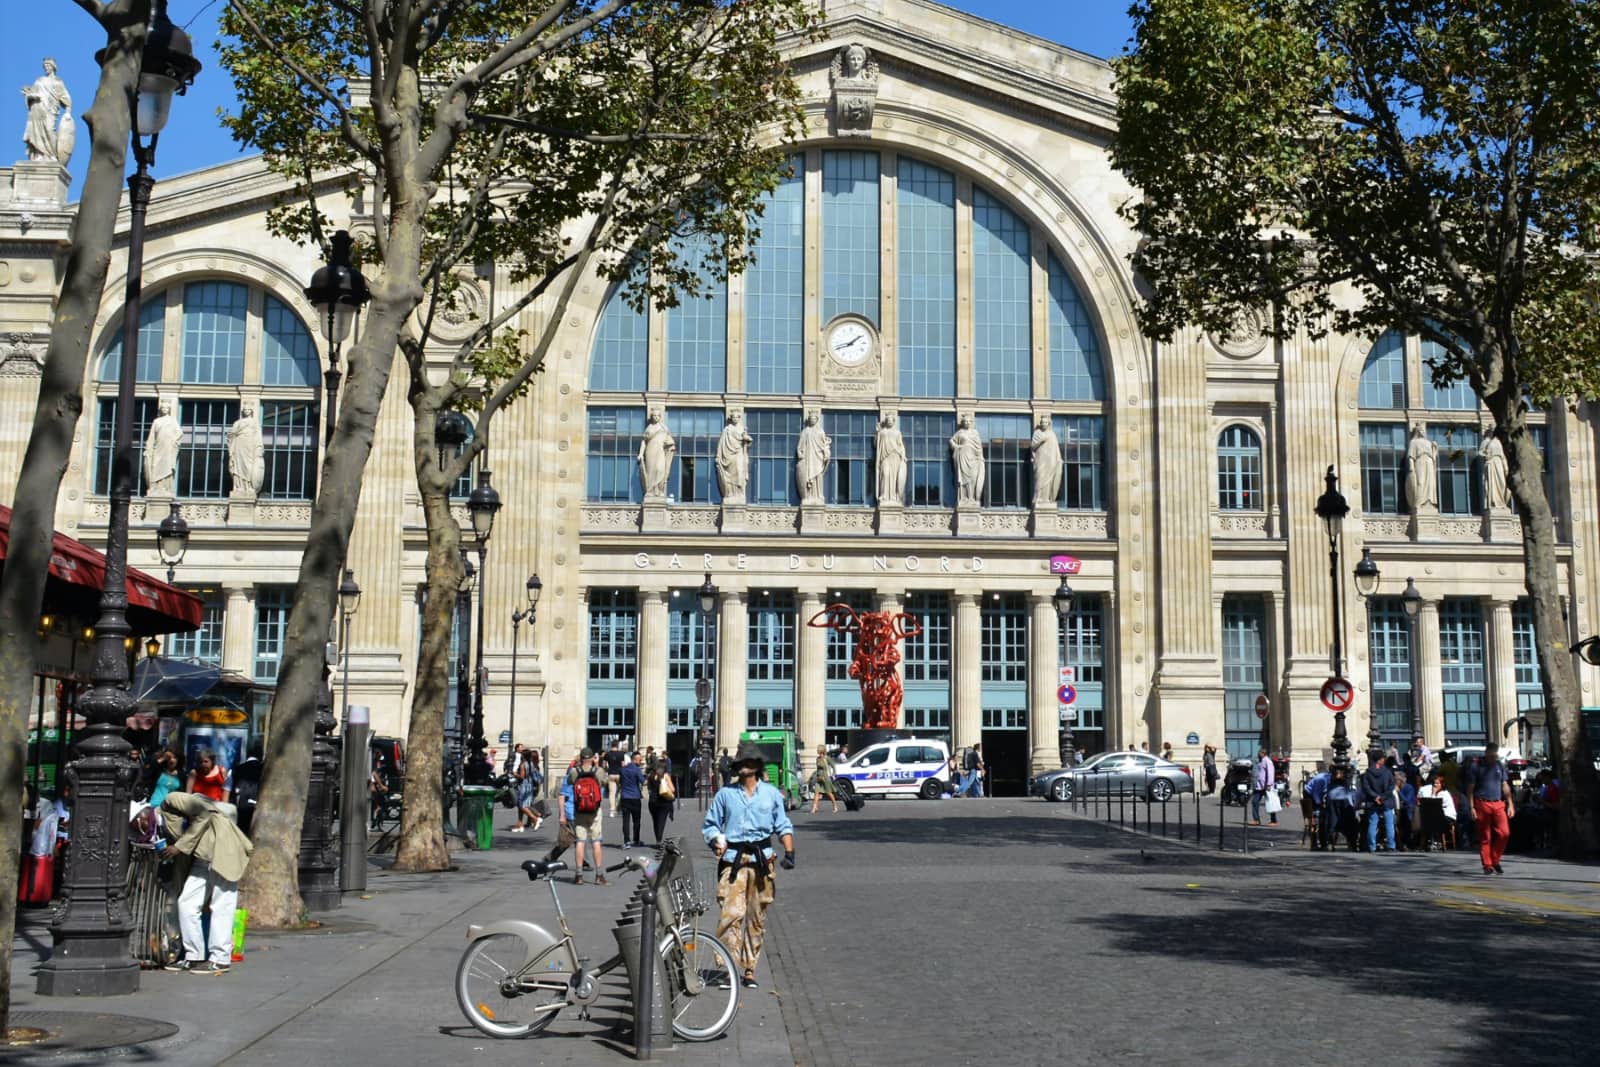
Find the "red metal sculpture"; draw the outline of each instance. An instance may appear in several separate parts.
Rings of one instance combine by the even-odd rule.
[[[913,616],[905,613],[875,611],[858,613],[847,605],[835,602],[807,621],[809,626],[856,634],[856,648],[848,672],[860,685],[863,704],[863,728],[897,728],[904,692],[895,668],[901,659],[897,645],[900,640],[920,634],[922,628]]]

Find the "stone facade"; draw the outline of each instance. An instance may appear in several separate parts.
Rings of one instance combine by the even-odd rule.
[[[810,749],[827,734],[828,646],[804,621],[844,589],[893,608],[926,591],[949,595],[948,737],[959,747],[1009,727],[1005,778],[1057,763],[1055,554],[1082,560],[1072,588],[1102,605],[1103,721],[1093,747],[1172,743],[1180,760],[1197,763],[1202,742],[1240,741],[1223,710],[1248,689],[1270,697],[1270,739],[1304,765],[1324,757],[1332,725],[1316,694],[1329,669],[1331,612],[1327,541],[1312,508],[1331,462],[1353,507],[1342,544],[1347,672],[1359,689],[1350,733],[1365,734],[1372,697],[1368,615],[1348,572],[1369,546],[1392,596],[1413,576],[1427,599],[1415,645],[1423,721],[1432,742],[1448,735],[1445,678],[1457,679],[1460,629],[1440,631],[1440,610],[1458,621],[1462,602],[1478,603],[1483,728],[1498,735],[1519,709],[1512,605],[1523,593],[1521,547],[1500,516],[1364,514],[1361,379],[1373,342],[1348,336],[1271,342],[1247,315],[1226,338],[1188,333],[1165,345],[1143,338],[1132,314],[1139,290],[1127,264],[1136,239],[1115,211],[1132,193],[1106,158],[1114,115],[1111,72],[1104,61],[918,0],[829,2],[825,35],[794,46],[810,129],[802,144],[805,259],[802,386],[790,406],[914,412],[1103,417],[1105,490],[1098,508],[774,505],[597,500],[586,482],[587,412],[605,402],[672,409],[708,399],[664,387],[665,314],[649,313],[649,383],[630,397],[591,390],[590,357],[608,294],[601,281],[585,280],[547,367],[528,397],[500,416],[489,462],[505,503],[487,559],[487,720],[491,744],[507,724],[512,613],[532,572],[545,582],[533,632],[520,635],[516,739],[566,752],[592,736],[590,613],[594,591],[627,591],[638,622],[630,730],[640,743],[669,744],[670,605],[709,571],[722,594],[717,659],[718,747],[735,745],[751,680],[743,634],[762,597],[784,590],[798,615],[791,665],[795,729]],[[156,394],[200,401],[319,400],[315,386],[274,390],[262,375],[276,303],[314,323],[300,290],[317,266],[313,251],[267,235],[262,219],[279,186],[255,160],[158,181],[144,260],[146,294],[220,280],[249,290],[243,381],[228,385],[182,385],[186,321],[177,295],[168,300]],[[376,733],[403,735],[414,665],[426,543],[411,467],[408,411],[398,377],[386,395],[351,552],[364,596],[352,630],[351,701],[370,704]],[[184,501],[194,538],[178,579],[219,604],[222,665],[251,674],[262,659],[260,591],[293,583],[310,501],[220,494]],[[35,191],[59,187],[19,168],[0,175],[0,471],[19,464],[71,212]],[[896,166],[903,157],[955,176],[955,389],[942,399],[898,396],[903,347],[896,289]],[[882,289],[872,358],[860,369],[829,357],[823,306],[823,154],[835,150],[878,154]],[[987,398],[975,376],[973,202],[985,195],[1003,203],[1029,236],[1031,388],[1009,403]],[[1575,636],[1598,630],[1596,418],[1582,407],[1544,414],[1569,616]],[[60,529],[93,545],[105,534],[106,498],[95,491],[97,366],[119,325],[123,265],[114,263],[96,335],[85,414],[58,508]],[[1058,263],[1088,310],[1105,392],[1093,405],[1054,398],[1046,291]],[[988,606],[1003,596],[1026,623],[1023,711],[986,718]],[[1243,493],[1219,505],[1219,441],[1237,426],[1260,444]],[[728,316],[725,380],[715,411],[746,409],[746,327],[738,313]],[[153,569],[160,509],[135,503],[131,564]],[[506,275],[474,278],[470,315],[510,297]],[[854,45],[868,57],[852,82],[840,56]],[[744,307],[749,277],[729,281],[727,307]],[[1419,375],[1412,369],[1403,408],[1424,408]],[[1583,668],[1584,703],[1595,703],[1596,671]],[[535,305],[524,325],[536,335],[546,309]]]

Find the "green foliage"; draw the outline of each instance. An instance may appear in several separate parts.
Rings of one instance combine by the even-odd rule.
[[[1137,47],[1116,65],[1119,128],[1112,161],[1142,192],[1123,209],[1144,239],[1134,265],[1151,290],[1141,318],[1151,335],[1166,338],[1188,323],[1223,330],[1242,306],[1273,304],[1278,336],[1332,329],[1373,334],[1392,327],[1435,338],[1451,353],[1440,377],[1467,377],[1485,399],[1600,395],[1600,260],[1600,1],[1576,0],[1141,0],[1132,7]]]

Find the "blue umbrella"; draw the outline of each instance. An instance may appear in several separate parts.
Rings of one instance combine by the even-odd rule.
[[[144,658],[135,665],[131,691],[137,701],[165,704],[193,702],[211,689],[221,678],[220,668],[206,664],[157,656]]]

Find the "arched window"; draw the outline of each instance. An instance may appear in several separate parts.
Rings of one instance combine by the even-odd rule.
[[[621,284],[610,293],[600,319],[591,355],[589,386],[591,390],[641,392],[646,389],[648,358],[648,317],[642,309],[636,311],[624,298]]]
[[[794,158],[790,164],[793,170],[766,199],[759,223],[760,235],[751,245],[751,261],[745,277],[745,389],[752,393],[796,394],[802,390],[802,344],[804,301],[804,161]]]
[[[979,190],[973,190],[973,248],[974,388],[978,397],[1020,399],[1031,394],[1030,238],[1028,228],[1020,219],[997,200]]]
[[[898,161],[897,186],[899,372],[901,394],[908,396],[952,396],[956,390],[955,179],[949,172],[903,157]]]
[[[262,290],[231,281],[207,280],[147,295],[141,307],[139,383],[135,414],[136,492],[145,493],[141,454],[161,396],[176,399],[174,414],[182,430],[174,489],[179,499],[226,499],[234,490],[229,466],[228,432],[250,406],[261,431],[264,474],[258,497],[273,500],[307,500],[314,496],[321,389],[318,346],[299,315],[285,302]],[[117,400],[115,390],[121,353],[121,330],[113,330],[99,364],[93,489],[97,494],[108,494]],[[169,308],[179,329],[171,337],[165,329]],[[163,374],[164,367],[176,369],[176,375]]]
[[[1446,363],[1448,359],[1446,351],[1442,345],[1430,338],[1421,341],[1421,354],[1423,369],[1423,407],[1430,410],[1455,411],[1476,411],[1479,402],[1468,380],[1458,379],[1443,387],[1435,387],[1431,376],[1432,368]]]
[[[1260,438],[1253,430],[1241,425],[1232,425],[1223,431],[1218,440],[1218,467],[1219,505],[1222,510],[1263,510],[1262,477],[1262,450]]]
[[[1407,403],[1404,344],[1404,336],[1395,330],[1381,336],[1374,344],[1361,372],[1359,391],[1359,406],[1364,409],[1404,409]]]
[[[726,383],[727,319],[726,282],[713,279],[708,258],[712,245],[707,237],[697,235],[682,239],[678,253],[684,263],[698,266],[703,288],[698,296],[681,295],[678,305],[666,311],[666,356],[668,389],[678,392],[723,392]]]

